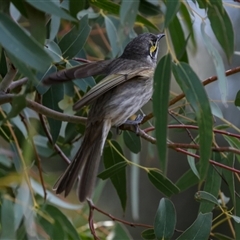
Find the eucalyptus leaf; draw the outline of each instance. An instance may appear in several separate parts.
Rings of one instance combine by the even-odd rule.
[[[168,111],[169,93],[170,89],[171,75],[171,56],[172,55],[168,54],[162,58],[158,64],[154,76],[154,84],[153,103],[153,107],[154,115],[156,118],[155,128],[156,130],[157,146],[158,153],[160,160],[161,168],[165,174],[167,170],[167,131]]]
[[[42,72],[46,70],[50,64],[52,60],[51,58],[44,50],[36,40],[28,36],[24,30],[16,24],[8,17],[2,13],[0,13],[0,44],[11,54],[11,58],[17,59],[20,62],[24,62],[22,63],[28,65],[31,67]]]

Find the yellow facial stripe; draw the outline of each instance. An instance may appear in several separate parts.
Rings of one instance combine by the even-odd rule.
[[[152,46],[150,48],[150,54],[151,54],[155,51],[157,47],[157,43],[153,44],[155,43],[151,41],[150,42]]]

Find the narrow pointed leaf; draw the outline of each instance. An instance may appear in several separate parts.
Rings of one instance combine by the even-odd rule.
[[[110,177],[111,181],[115,188],[121,202],[121,206],[125,212],[127,198],[126,177],[126,169],[124,166],[122,169],[112,176]],[[106,169],[110,168],[116,164],[124,162],[125,165],[125,161],[119,154],[119,153],[123,154],[122,150],[120,146],[117,142],[113,141],[111,141],[113,147],[111,146],[105,147],[103,153],[104,165]]]
[[[188,62],[188,57],[186,49],[187,41],[185,38],[184,34],[183,29],[177,16],[176,14],[175,16],[170,23],[168,28],[170,33],[171,38],[171,42],[172,41],[176,56],[179,61]]]
[[[203,191],[209,193],[216,198],[217,198],[220,190],[221,182],[221,168],[215,168],[211,165],[210,165],[207,176],[205,182]],[[203,201],[200,205],[199,211],[203,213],[210,212],[212,211],[215,206],[216,203],[211,203]],[[218,162],[219,162],[220,156],[216,159],[217,158],[213,159]],[[218,155],[217,153],[213,155]]]
[[[129,131],[124,131],[123,136],[124,141],[126,145],[129,149],[131,151],[134,153],[139,153],[141,150],[141,141],[139,137],[139,136],[135,135],[137,134]]]
[[[88,24],[88,15],[86,15],[80,20],[79,25],[80,26],[75,26],[63,37],[59,43],[59,46],[63,54],[63,57],[66,58],[70,59],[77,55],[83,47],[84,46],[89,35],[91,29],[89,25]]]
[[[203,37],[204,43],[206,47],[208,52],[213,60],[217,74],[218,78],[218,83],[221,97],[222,103],[226,105],[227,103],[227,98],[228,86],[226,77],[225,73],[225,69],[224,64],[222,58],[220,54],[214,46],[211,41],[209,36],[206,33],[204,29],[206,25],[205,22],[202,22],[201,27],[201,32]]]
[[[199,181],[199,180],[190,168],[189,170],[182,175],[178,180],[176,183],[176,185],[180,190],[181,192],[191,187],[192,186],[196,185]]]
[[[197,121],[199,128],[200,155],[200,175],[201,179],[205,179],[209,165],[209,160],[211,155],[212,139],[212,130],[213,126],[211,110],[208,98],[205,90],[198,77],[189,65],[185,63],[173,64],[173,71],[175,78],[182,90],[185,94],[188,101],[191,105],[196,115]]]
[[[154,229],[150,228],[151,229],[144,230],[141,234],[142,238],[146,240],[155,240],[156,238],[155,234]]]
[[[209,239],[212,223],[212,213],[204,213],[206,214],[199,213],[198,217],[197,218],[191,226],[182,234],[177,238],[177,240],[196,239],[207,240]]]
[[[167,163],[167,128],[168,110],[169,94],[171,78],[171,56],[172,55],[168,54],[162,58],[158,64],[154,76],[154,84],[153,103],[153,107],[154,115],[156,119],[155,127],[156,131],[157,144],[158,154],[159,155],[161,168],[164,173],[166,173]]]
[[[102,179],[103,180],[104,180],[115,175],[117,173],[123,169],[127,166],[127,163],[125,162],[120,162],[116,164],[109,168],[108,168],[104,171],[99,174],[98,177]]]
[[[61,84],[57,85],[55,85],[50,88],[43,96],[43,97],[42,101],[44,105],[45,106],[56,111],[62,112],[58,105],[59,101],[61,101],[63,98],[63,85]],[[55,143],[59,135],[61,127],[61,121],[55,119],[49,118],[48,117],[48,121],[50,126],[50,130],[53,140],[54,144]]]
[[[209,2],[207,14],[211,24],[212,29],[218,41],[222,47],[225,52],[225,53],[229,60],[234,51],[234,33],[232,23],[229,17],[227,12],[224,8],[221,0],[217,1],[213,0],[210,0]]]
[[[179,192],[179,188],[169,179],[164,176],[159,172],[154,170],[149,170],[148,175],[148,177],[149,179],[156,188],[165,195],[169,197],[173,195],[173,194],[177,194]]]
[[[56,1],[51,0],[45,1],[47,0],[36,0],[38,1],[30,0],[26,0],[27,2],[37,9],[38,9],[44,12],[49,14],[58,16],[67,20],[74,21],[76,21],[76,19],[74,18],[60,7],[60,6],[56,4]]]
[[[176,222],[176,213],[175,208],[173,204],[169,199],[163,198],[162,198],[159,204],[159,206],[155,217],[154,224],[154,231],[157,239],[162,240],[160,239],[164,239],[166,240],[171,239],[172,235],[174,234]]]
[[[113,14],[118,16],[119,14],[120,9],[120,5],[113,2],[107,1],[102,1],[96,0],[98,1],[92,1],[91,3],[92,5],[97,7],[106,11],[110,14]],[[150,21],[146,18],[138,14],[137,13],[136,21],[141,23],[147,27],[149,27],[158,31],[159,31],[158,27],[155,25]]]
[[[11,54],[20,61],[21,61],[35,69],[43,72],[47,69],[50,64],[52,60],[50,56],[48,55],[37,41],[27,35],[25,31],[11,20],[11,19],[2,13],[0,13],[0,44]]]
[[[176,15],[180,7],[180,1],[178,0],[173,1],[171,0],[166,0],[166,5],[165,22],[165,28],[167,28],[169,24]]]
[[[214,204],[219,205],[219,203],[216,197],[211,194],[208,192],[202,191],[198,191],[195,195],[195,199],[199,201],[206,201]]]

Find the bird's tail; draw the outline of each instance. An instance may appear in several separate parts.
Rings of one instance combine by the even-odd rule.
[[[103,149],[106,138],[111,127],[111,122],[105,119],[101,121],[96,122],[87,126],[84,138],[81,146],[76,155],[74,159],[60,178],[58,179],[53,188],[56,192],[58,194],[65,192],[65,196],[67,196],[72,188],[80,173],[80,182],[78,192],[79,199],[82,203],[86,198],[90,198],[93,190]]]

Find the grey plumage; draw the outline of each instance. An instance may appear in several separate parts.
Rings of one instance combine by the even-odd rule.
[[[75,181],[80,173],[79,196],[79,200],[83,201],[91,196],[97,174],[99,164],[106,138],[111,126],[119,126],[124,123],[127,119],[139,110],[152,96],[154,68],[155,69],[158,50],[158,43],[163,35],[156,35],[149,33],[145,33],[132,40],[126,47],[122,55],[118,58],[113,60],[109,60],[86,64],[69,69],[63,70],[50,76],[44,80],[44,84],[67,81],[71,79],[87,77],[88,76],[98,74],[107,75],[104,79],[90,90],[84,97],[74,104],[74,109],[78,110],[85,105],[91,104],[84,138],[81,146],[72,162],[61,177],[58,180],[54,186],[54,190],[58,193],[65,192],[66,197],[72,188]]]

